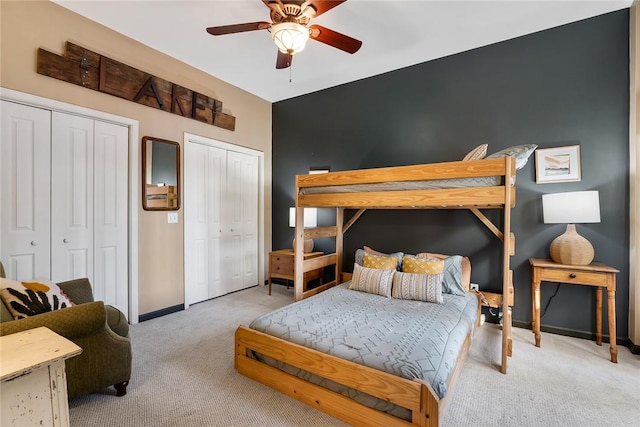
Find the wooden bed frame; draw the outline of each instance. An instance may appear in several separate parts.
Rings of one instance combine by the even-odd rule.
[[[501,373],[507,374],[507,357],[512,353],[511,331],[513,296],[512,272],[510,268],[510,257],[514,255],[515,239],[510,229],[511,209],[515,204],[515,158],[505,158],[370,169],[322,174],[300,175],[296,176],[296,218],[295,239],[299,242],[305,239],[335,237],[336,252],[304,261],[302,244],[295,247],[295,301],[317,294],[342,282],[343,234],[367,209],[468,209],[503,242],[503,279],[502,294],[484,293],[491,304],[500,304],[503,313]],[[238,372],[344,421],[354,425],[381,426],[438,426],[443,417],[468,351],[472,333],[468,335],[455,368],[447,381],[447,395],[441,400],[426,382],[408,380],[329,355],[241,326],[236,332],[235,366]],[[307,382],[257,361],[247,355],[250,349],[325,378],[399,405],[413,411],[411,423],[363,405],[330,390]],[[488,177],[499,176],[503,185],[492,186],[438,189],[342,193],[300,194],[303,188],[389,182]],[[304,229],[304,207],[336,208],[336,226]],[[327,266],[335,266],[335,280],[307,291],[304,290],[303,273]],[[493,224],[479,209],[498,209],[503,211],[503,223],[501,228]],[[358,210],[348,221],[344,223],[345,208]]]

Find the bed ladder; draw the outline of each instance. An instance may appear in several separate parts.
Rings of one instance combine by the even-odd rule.
[[[501,361],[500,370],[502,374],[507,374],[507,358],[512,356],[513,347],[512,332],[512,308],[514,301],[513,271],[510,267],[510,257],[515,254],[515,235],[510,231],[511,217],[511,195],[510,191],[506,191],[505,196],[504,219],[504,232],[497,227],[477,208],[468,209],[495,235],[503,242],[503,270],[502,274],[503,280],[502,293],[482,292],[487,302],[482,304],[489,307],[500,307],[503,315],[502,320],[502,326]],[[507,177],[511,176],[512,172],[512,163],[507,163]]]

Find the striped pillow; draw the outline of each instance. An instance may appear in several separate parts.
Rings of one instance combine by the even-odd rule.
[[[462,160],[463,161],[468,161],[479,160],[485,158],[486,154],[487,154],[488,144],[481,144],[469,152]]]
[[[375,294],[391,298],[391,290],[395,269],[375,269],[363,267],[357,264],[354,264],[354,269],[351,283],[348,289],[352,290]]]
[[[419,274],[399,272],[395,271],[393,278],[392,297],[396,299],[413,300],[443,304],[442,285],[443,273],[431,274]]]

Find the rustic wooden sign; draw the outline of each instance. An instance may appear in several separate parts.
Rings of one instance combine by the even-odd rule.
[[[222,112],[222,102],[114,60],[67,41],[64,56],[39,48],[37,54],[37,73],[51,77],[148,106],[217,126],[231,131],[235,130],[235,117]]]

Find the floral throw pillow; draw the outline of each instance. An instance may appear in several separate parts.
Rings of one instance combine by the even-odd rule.
[[[16,320],[68,307],[74,305],[71,300],[67,297],[57,285],[43,280],[21,282],[0,278],[0,297],[11,314]]]

